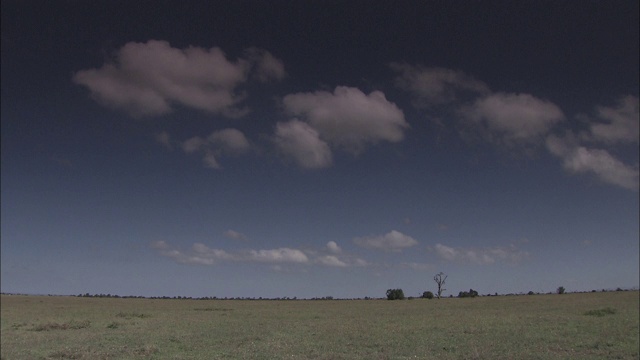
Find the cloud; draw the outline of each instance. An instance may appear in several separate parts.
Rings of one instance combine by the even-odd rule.
[[[221,261],[248,262],[275,263],[295,263],[302,264],[310,262],[307,256],[304,252],[296,249],[286,248],[239,251],[234,253],[230,253],[224,250],[211,248],[201,243],[194,243],[188,251],[181,251],[173,248],[163,241],[157,241],[150,244],[151,248],[157,250],[160,255],[170,258],[179,263],[203,265],[213,265]]]
[[[230,230],[228,230],[224,232],[224,236],[230,239],[235,240],[239,240],[243,241],[247,240],[247,236],[237,231],[229,229]]]
[[[341,260],[337,257],[333,255],[325,255],[327,256],[322,256],[317,259],[317,261],[323,265],[333,267],[345,267],[349,266],[348,264]]]
[[[337,86],[333,93],[322,91],[310,93],[299,93],[286,95],[283,100],[284,107],[288,113],[298,116],[308,123],[318,134],[321,139],[331,144],[355,153],[361,152],[367,144],[374,144],[380,141],[399,142],[404,138],[404,132],[409,126],[405,120],[403,112],[394,104],[386,100],[385,95],[379,91],[371,92],[368,96],[356,88],[341,86]]]
[[[337,244],[335,241],[329,241],[326,245],[327,249],[331,252],[335,254],[338,254],[342,252],[342,250]]]
[[[487,94],[490,92],[489,87],[484,83],[466,75],[462,72],[449,69],[436,67],[426,68],[398,63],[390,64],[391,69],[400,74],[395,79],[396,85],[400,88],[408,91],[415,97],[414,105],[418,107],[425,107],[431,105],[437,105],[457,101],[462,93],[467,93],[472,95]]]
[[[460,113],[475,124],[481,126],[490,140],[510,145],[521,143],[534,143],[542,140],[552,127],[564,119],[564,115],[561,109],[551,102],[539,99],[528,94],[494,93],[493,94],[477,99],[473,105],[461,108]]]
[[[639,171],[638,166],[629,166],[614,157],[606,150],[589,148],[578,145],[574,137],[570,136],[563,138],[553,135],[548,137],[546,142],[547,148],[552,154],[561,158],[565,169],[574,173],[591,173],[595,175],[603,182],[615,185],[631,190],[637,191],[639,186]]]
[[[276,132],[273,140],[277,148],[284,154],[292,158],[302,167],[312,169],[322,168],[330,166],[332,162],[332,153],[327,143],[320,139],[318,132],[306,123],[296,120],[292,120],[288,122],[278,122],[276,126]]]
[[[638,143],[640,131],[639,101],[638,97],[629,95],[619,99],[617,105],[613,107],[608,107],[600,106],[596,108],[598,118],[605,123],[593,123],[590,128],[593,140],[608,143]]]
[[[254,261],[265,262],[288,263],[288,262],[295,263],[305,263],[309,262],[308,257],[301,251],[296,249],[286,248],[278,248],[280,249],[264,250],[250,250],[249,253],[250,254],[249,259]]]
[[[368,262],[362,259],[348,254],[319,252],[310,250],[302,250],[286,247],[271,249],[246,249],[231,251],[227,251],[220,249],[211,248],[201,243],[194,243],[187,251],[174,248],[164,241],[150,242],[150,248],[155,250],[159,255],[169,258],[178,263],[210,266],[225,262],[263,263],[273,265],[285,264],[298,265],[318,265],[332,267],[360,267],[369,266]],[[244,235],[233,230],[225,231],[225,236],[236,239],[245,239]],[[328,250],[336,248],[328,245]]]
[[[271,80],[282,80],[286,75],[284,65],[282,61],[276,58],[269,52],[265,50],[256,48],[250,48],[246,50],[247,57],[255,65],[255,77],[260,81],[265,82]]]
[[[224,52],[218,46],[208,49],[191,46],[184,49],[173,48],[167,41],[151,40],[145,43],[129,42],[116,52],[113,60],[98,68],[77,71],[72,78],[73,82],[87,87],[95,100],[106,106],[124,111],[135,117],[163,115],[173,110],[174,104],[231,117],[237,117],[246,114],[248,110],[237,106],[245,97],[237,88],[247,81],[252,65],[256,68],[258,78],[266,80],[282,78],[284,69],[280,69],[281,62],[266,51],[255,49],[249,51],[251,60],[240,59],[233,61],[228,60]]]
[[[389,251],[401,251],[402,249],[414,246],[419,243],[413,238],[395,230],[392,231],[383,235],[364,237],[360,237],[353,239],[354,243],[361,247]]]
[[[527,252],[519,250],[514,246],[506,247],[480,248],[482,249],[466,248],[454,248],[440,244],[436,244],[435,249],[436,254],[441,258],[448,261],[464,263],[469,263],[479,265],[487,265],[499,262],[518,263],[529,256]]]
[[[201,137],[197,136],[185,140],[182,144],[183,151],[188,154],[199,152],[203,152],[203,162],[205,167],[217,169],[221,168],[217,158],[223,154],[238,155],[247,152],[251,147],[249,142],[241,131],[234,129],[223,129],[212,133],[205,139]]]

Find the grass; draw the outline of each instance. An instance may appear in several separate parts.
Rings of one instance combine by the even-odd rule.
[[[472,299],[413,300],[395,301],[378,300],[322,301],[165,300],[19,296],[1,296],[1,359],[342,359],[570,359],[574,358],[615,359],[639,359],[639,293],[635,291],[554,295],[484,297]]]

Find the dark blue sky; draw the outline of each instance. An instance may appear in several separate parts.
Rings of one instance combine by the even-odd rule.
[[[638,137],[639,37],[638,2],[530,1],[400,2],[278,1],[139,1],[2,1],[2,223],[2,291],[37,293],[109,293],[150,295],[347,297],[382,296],[388,288],[402,287],[411,296],[433,288],[433,273],[448,272],[451,293],[476,287],[480,293],[550,291],[564,285],[569,291],[638,286]]]

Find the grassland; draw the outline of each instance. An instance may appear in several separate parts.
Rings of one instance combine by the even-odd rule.
[[[375,300],[324,301],[214,300],[171,300],[53,297],[2,295],[1,300],[1,359],[338,359],[639,359],[639,293],[634,291],[577,294],[485,297],[472,299],[412,300],[397,301]]]

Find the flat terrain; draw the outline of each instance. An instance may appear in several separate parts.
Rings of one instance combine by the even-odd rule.
[[[168,300],[59,297],[2,295],[1,300],[1,359],[350,359],[639,359],[639,318],[640,297],[637,291],[577,294],[485,297],[471,299],[413,300],[394,301],[380,300],[282,300]]]

